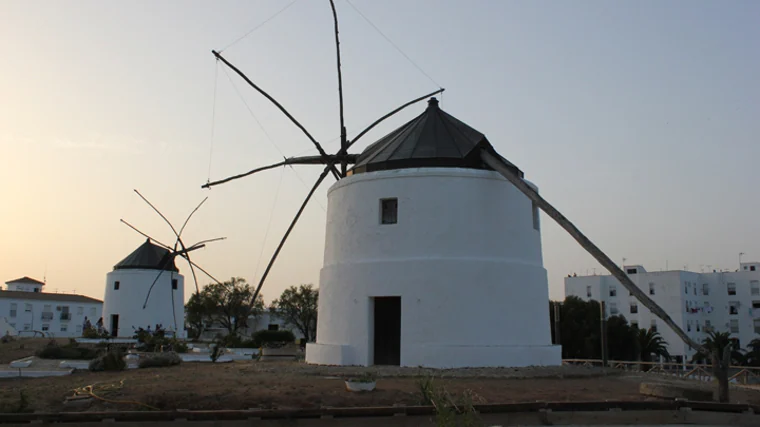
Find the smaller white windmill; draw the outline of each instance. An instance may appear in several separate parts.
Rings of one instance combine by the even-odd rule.
[[[149,201],[139,191],[134,190],[170,227],[175,237],[175,242],[172,247],[155,239],[124,220],[120,221],[147,239],[142,245],[115,265],[107,277],[103,314],[104,325],[112,336],[131,336],[136,329],[160,325],[165,328],[176,331],[178,335],[184,337],[184,276],[180,274],[175,262],[177,256],[186,260],[193,276],[196,292],[200,292],[195,269],[198,269],[214,281],[219,282],[215,277],[190,259],[190,252],[204,247],[208,243],[225,239],[225,237],[204,240],[186,246],[181,237],[190,219],[208,198],[203,199],[188,216],[179,230]]]

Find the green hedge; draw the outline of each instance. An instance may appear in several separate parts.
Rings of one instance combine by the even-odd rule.
[[[43,359],[58,359],[81,360],[90,360],[96,358],[100,354],[99,350],[91,348],[66,346],[48,346],[36,352],[36,356]]]
[[[261,330],[253,334],[252,341],[257,345],[254,347],[260,347],[272,343],[291,343],[295,341],[295,336],[290,330],[279,330],[275,331],[269,330]]]
[[[139,363],[139,368],[164,367],[179,365],[182,361],[181,357],[177,353],[173,352],[165,352],[143,359]]]

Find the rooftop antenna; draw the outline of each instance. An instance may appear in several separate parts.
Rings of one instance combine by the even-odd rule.
[[[187,247],[181,237],[183,232],[192,216],[195,214],[208,198],[204,198],[190,213],[178,231],[168,219],[144,196],[135,188],[134,192],[158,214],[170,227],[175,237],[175,242],[173,247],[168,246],[147,234],[141,231],[126,221],[120,218],[120,221],[153,243],[167,250],[168,254],[163,260],[158,273],[150,286],[143,305],[143,309],[145,309],[149,300],[152,290],[165,270],[166,267],[174,263],[174,260],[178,257],[185,259],[188,263],[192,274],[196,290],[196,294],[200,292],[197,277],[195,270],[196,268],[202,272],[217,283],[221,283],[215,277],[210,274],[204,269],[191,260],[189,253],[192,251],[203,248],[208,243],[226,239],[226,237],[214,238],[200,241],[188,246]],[[176,310],[174,310],[174,299],[172,296],[172,306],[175,317],[174,321],[175,331],[177,327]],[[174,271],[170,271],[172,281],[173,279]],[[172,294],[175,292],[172,287]]]
[[[339,120],[341,147],[335,154],[328,154],[322,146],[302,124],[296,119],[272,96],[257,85],[245,74],[228,60],[218,51],[212,49],[212,54],[227,67],[233,71],[249,85],[276,106],[311,142],[318,151],[318,156],[305,156],[284,158],[281,162],[256,168],[244,173],[204,184],[201,188],[208,188],[274,168],[295,164],[308,165],[325,165],[322,172],[306,196],[295,216],[287,229],[265,269],[250,301],[250,306],[253,306],[268,275],[282,248],[312,196],[328,174],[332,175],[337,181],[348,176],[347,164],[355,164],[358,154],[351,154],[347,151],[363,136],[380,123],[407,107],[444,91],[442,88],[412,100],[398,107],[376,120],[350,140],[347,135],[344,117],[344,107],[338,20],[334,0],[329,0],[334,23],[334,34],[336,54],[339,112]]]

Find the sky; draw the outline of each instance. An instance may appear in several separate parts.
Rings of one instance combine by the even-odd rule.
[[[220,236],[228,238],[193,253],[193,260],[219,279],[238,276],[255,283],[321,168],[312,166],[277,169],[205,190],[200,185],[295,155],[317,154],[310,141],[267,101],[214,59],[211,49],[222,50],[222,54],[277,99],[331,152],[339,146],[337,83],[332,15],[327,0],[104,2],[99,1],[39,2],[0,0],[0,280],[26,276],[47,280],[47,291],[76,292],[102,299],[106,274],[145,239],[118,221],[123,218],[162,242],[174,243],[173,231],[132,191],[136,188],[178,226],[204,197],[209,197],[182,234],[187,243]],[[338,0],[347,128],[350,137],[380,116],[411,99],[444,86],[440,108],[485,134],[501,154],[521,168],[544,196],[616,262],[643,265],[648,269],[737,269],[739,261],[760,260],[760,206],[758,169],[760,124],[760,3],[749,1],[550,1]],[[327,184],[320,187],[287,242],[262,291],[269,302],[291,285],[317,283],[323,259]],[[551,298],[563,298],[565,275],[602,273],[602,269],[566,232],[542,214],[542,245]],[[354,147],[359,150],[424,111],[422,102],[387,120]],[[177,262],[186,279],[186,299],[194,289],[186,262]]]

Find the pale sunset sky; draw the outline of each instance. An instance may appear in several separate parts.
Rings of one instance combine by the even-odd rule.
[[[284,105],[333,153],[338,145],[339,128],[332,18],[328,0],[215,1],[95,1],[37,2],[1,0],[0,9],[0,278],[4,282],[24,275],[47,280],[47,291],[73,291],[102,299],[106,272],[145,240],[118,221],[121,217],[162,241],[174,243],[171,231],[131,190],[138,189],[178,225],[203,197],[210,197],[184,232],[187,243],[220,235],[229,238],[193,253],[195,261],[222,280],[239,275],[254,284],[321,167],[309,166],[273,170],[204,191],[200,185],[290,156],[316,153],[309,141],[275,108],[214,59],[211,50],[218,49]],[[760,260],[760,2],[750,1],[548,1],[336,0],[340,22],[347,127],[351,136],[396,106],[443,86],[441,108],[485,134],[503,156],[519,166],[548,199],[617,262],[642,264],[648,269],[737,269],[739,260]],[[317,283],[323,257],[327,180],[304,213],[262,290],[268,302],[290,285]],[[563,276],[602,270],[563,230],[542,214],[544,260],[552,298],[563,297]],[[387,121],[354,147],[359,150],[424,110],[424,101]],[[414,62],[414,66],[358,13],[357,8]],[[186,279],[186,299],[194,289],[186,262],[177,262]],[[278,12],[283,11],[237,43],[237,39]]]

